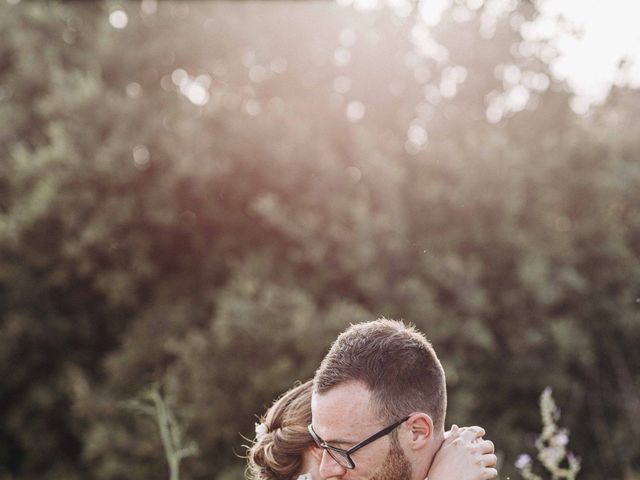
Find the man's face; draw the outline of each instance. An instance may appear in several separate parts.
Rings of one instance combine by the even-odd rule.
[[[375,415],[371,406],[371,394],[363,384],[352,382],[334,388],[320,395],[314,393],[312,400],[312,424],[315,431],[327,444],[344,449],[348,449],[386,426],[386,422]],[[394,441],[389,434],[352,453],[351,457],[356,466],[352,471],[341,466],[325,451],[322,456],[319,471],[322,479],[337,478],[348,480],[411,480],[411,466],[399,443]]]

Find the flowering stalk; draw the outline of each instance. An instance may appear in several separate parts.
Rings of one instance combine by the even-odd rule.
[[[129,407],[153,417],[157,422],[165,452],[165,455],[169,466],[170,480],[179,480],[179,472],[180,464],[183,459],[198,454],[198,446],[193,442],[185,442],[182,428],[176,419],[167,402],[160,392],[160,388],[156,384],[138,399],[128,402]]]
[[[535,442],[535,446],[538,452],[537,458],[545,469],[551,474],[551,480],[574,480],[580,470],[580,460],[567,450],[569,438],[568,430],[558,427],[556,422],[560,417],[559,411],[552,396],[551,388],[547,387],[540,396],[540,408],[543,425],[542,433]],[[532,472],[532,460],[528,455],[524,454],[519,456],[515,464],[524,480],[543,480],[542,477]],[[566,459],[565,467],[561,466]]]

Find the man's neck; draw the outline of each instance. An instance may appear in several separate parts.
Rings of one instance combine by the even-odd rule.
[[[425,451],[420,454],[421,456],[422,464],[418,463],[420,468],[415,469],[415,472],[413,480],[424,480],[427,478],[435,457],[442,446],[444,442],[444,434],[440,434],[430,442],[430,444]]]

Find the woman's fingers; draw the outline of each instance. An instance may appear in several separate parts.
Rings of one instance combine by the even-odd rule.
[[[487,467],[494,467],[497,463],[497,456],[494,454],[486,454],[481,457],[480,462],[482,466]]]
[[[453,424],[450,430],[445,433],[445,439],[450,439],[448,440],[453,441],[458,438],[462,438],[463,440],[468,442],[472,442],[480,438],[486,434],[485,430],[481,427],[477,426],[463,427],[458,427],[457,425]]]
[[[447,433],[447,437],[435,457],[429,472],[429,478],[433,480],[452,480],[459,479],[488,480],[495,479],[498,473],[496,469],[497,459],[493,442],[483,439],[486,430],[478,426],[468,427],[458,427],[454,425]]]
[[[493,442],[489,440],[483,440],[479,442],[478,443],[478,448],[481,454],[491,454],[495,452],[495,448]]]
[[[464,427],[460,429],[461,433],[460,436],[467,441],[472,442],[477,439],[485,435],[485,431],[482,427],[476,426],[470,427]]]
[[[476,437],[484,436],[486,432],[485,432],[484,428],[483,428],[479,426],[469,426],[471,427],[467,427],[467,429],[475,433]]]
[[[489,480],[497,477],[498,473],[496,469],[494,468],[485,468],[482,473],[482,476],[483,480]]]
[[[455,424],[453,424],[450,430],[446,432],[445,433],[445,439],[453,438],[457,438],[459,435],[460,430],[458,426]]]

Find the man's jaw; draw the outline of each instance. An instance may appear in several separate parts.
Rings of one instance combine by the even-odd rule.
[[[412,465],[395,438],[392,442],[391,448],[382,465],[370,480],[412,480]]]

